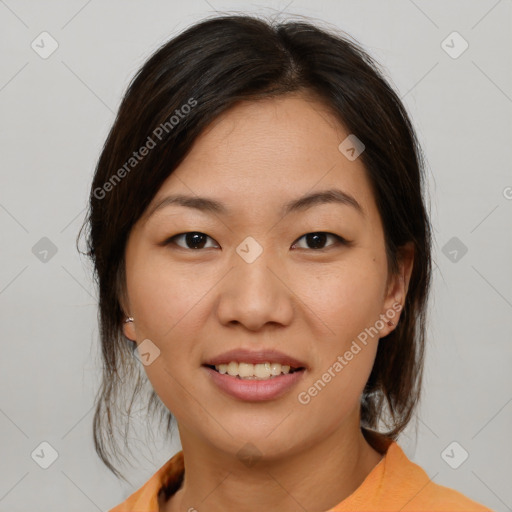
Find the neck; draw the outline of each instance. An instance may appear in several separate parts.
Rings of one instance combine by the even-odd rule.
[[[373,448],[364,437],[358,423],[344,426],[318,442],[283,457],[267,457],[263,455],[258,459],[243,462],[231,453],[223,451],[197,438],[185,429],[180,428],[185,467],[185,476],[182,487],[160,508],[165,512],[204,510],[211,512],[234,510],[241,512],[252,511],[256,508],[266,510],[295,511],[299,509],[310,510],[328,510],[342,501],[355,491],[381,459],[383,455]]]

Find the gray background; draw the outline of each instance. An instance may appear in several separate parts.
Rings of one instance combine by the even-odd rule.
[[[142,485],[179,447],[177,436],[170,442],[155,435],[154,444],[135,433],[131,442],[141,453],[128,471],[131,487],[117,481],[96,456],[91,438],[92,403],[99,381],[98,329],[96,323],[96,296],[89,265],[75,250],[75,238],[82,221],[94,166],[128,81],[152,51],[177,32],[216,10],[256,12],[270,15],[282,10],[327,21],[353,35],[387,70],[411,114],[428,159],[430,206],[435,238],[434,254],[435,268],[423,399],[416,420],[399,441],[409,457],[422,466],[434,482],[456,489],[498,511],[512,510],[512,382],[510,369],[512,365],[512,202],[511,141],[512,83],[511,0],[467,1],[279,1],[254,4],[216,0],[166,1],[0,1],[0,38],[2,61],[0,76],[1,154],[0,223],[0,331],[2,339],[0,409],[0,511],[74,511],[109,510]],[[41,468],[35,455],[45,440],[59,455],[48,469]],[[48,52],[51,42],[42,32],[46,31],[59,43],[56,51],[44,60],[31,46],[32,42]],[[448,36],[456,30],[470,46],[454,59],[463,47],[463,40]],[[135,425],[143,426],[147,421],[142,414]],[[470,455],[462,464],[464,449]],[[51,450],[42,445],[47,458]]]

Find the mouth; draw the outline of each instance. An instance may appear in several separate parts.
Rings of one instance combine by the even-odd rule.
[[[246,362],[230,361],[229,363],[213,364],[202,365],[220,374],[230,376],[242,380],[265,380],[274,379],[281,376],[304,371],[306,367],[300,366],[293,366],[270,361],[256,364]]]
[[[293,388],[297,387],[304,378],[307,368],[303,366],[294,366],[268,361],[256,363],[248,363],[241,361],[231,361],[227,363],[212,364],[208,363],[202,365],[210,382],[224,394],[241,401],[250,402],[265,402],[283,398],[289,394]]]
[[[274,349],[261,349],[257,351],[244,348],[240,348],[225,352],[202,362],[202,366],[214,387],[233,398],[244,401],[261,402],[283,398],[289,394],[294,387],[298,386],[310,369],[306,363],[292,356]]]

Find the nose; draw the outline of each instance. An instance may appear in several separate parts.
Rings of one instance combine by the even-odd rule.
[[[240,324],[249,330],[254,331],[260,330],[268,323],[283,326],[289,325],[293,319],[294,309],[293,304],[294,296],[287,279],[282,265],[278,265],[268,251],[264,251],[255,261],[249,264],[235,254],[239,261],[234,260],[235,267],[230,271],[222,282],[219,294],[217,312],[219,320],[223,325]]]

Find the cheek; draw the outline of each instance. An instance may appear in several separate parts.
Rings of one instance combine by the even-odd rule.
[[[307,413],[309,418],[321,418],[326,421],[325,407],[330,407],[329,421],[333,426],[338,424],[352,411],[359,407],[360,398],[373,366],[378,346],[379,334],[372,328],[379,317],[382,279],[378,268],[362,258],[356,264],[339,267],[334,274],[330,272],[309,280],[309,290],[303,289],[309,301],[307,305],[316,314],[310,316],[322,332],[322,336],[316,336],[310,352],[316,355],[315,366],[309,379],[299,391],[298,401]]]
[[[315,315],[316,321],[324,323],[323,336],[332,337],[343,345],[359,335],[366,328],[374,324],[381,312],[382,291],[384,286],[385,275],[379,265],[370,256],[355,252],[353,257],[348,258],[338,265],[333,265],[327,268],[325,272],[320,273],[316,270],[316,276],[311,277],[315,272],[296,274],[294,285],[294,289],[298,290],[297,294]]]
[[[168,346],[170,339],[178,337],[175,333],[183,332],[184,329],[190,329],[190,322],[193,322],[193,317],[201,311],[201,300],[215,281],[211,276],[205,279],[199,278],[193,270],[189,269],[185,272],[170,266],[163,258],[153,258],[147,257],[133,261],[132,272],[128,272],[127,279],[127,286],[131,305],[136,316],[138,337],[144,336]]]
[[[198,407],[194,397],[201,396],[201,390],[196,388],[196,383],[190,379],[190,361],[198,360],[197,346],[193,342],[206,305],[205,294],[218,279],[209,278],[212,282],[204,281],[194,272],[181,272],[175,268],[171,269],[166,261],[161,258],[146,257],[131,260],[131,272],[127,272],[127,288],[136,323],[137,343],[149,338],[154,343],[160,352],[151,364],[143,367],[153,388],[163,403],[178,418],[185,423],[192,421],[194,410]]]

